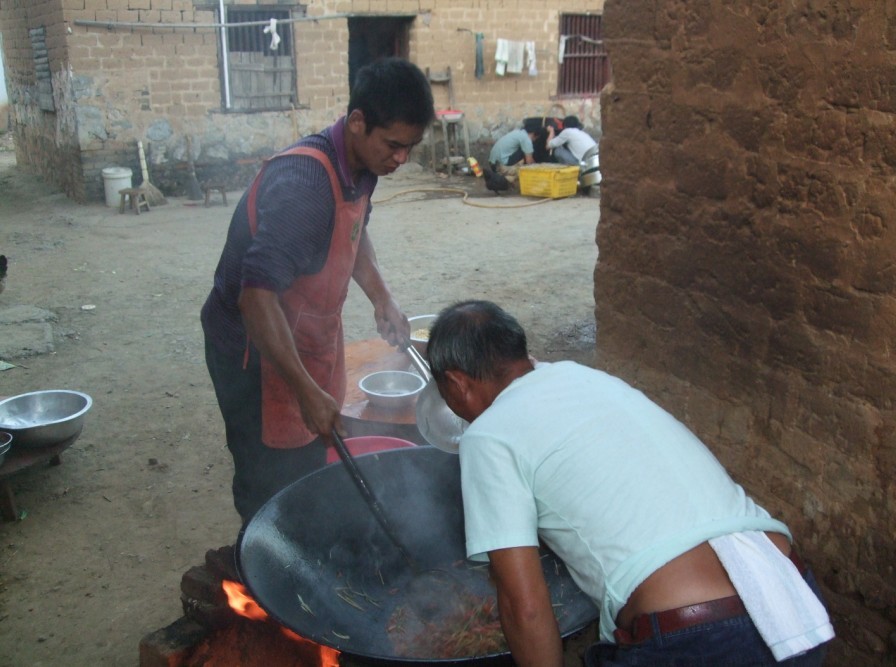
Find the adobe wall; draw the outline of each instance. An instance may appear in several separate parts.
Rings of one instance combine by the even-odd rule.
[[[10,121],[13,131],[18,163],[37,172],[45,171],[65,191],[77,195],[82,180],[72,113],[49,113],[42,111],[38,103],[39,86],[35,74],[35,53],[29,31],[31,27],[43,25],[47,26],[45,37],[46,54],[42,56],[52,62],[65,62],[67,52],[60,0],[34,0],[11,7],[5,2],[0,9],[0,28],[3,32],[4,65],[9,103]],[[52,73],[54,87],[59,84],[63,95],[70,99],[70,87],[65,84],[66,73]]]
[[[702,436],[744,486],[791,526],[801,551],[817,572],[834,614],[838,636],[829,664],[891,664],[896,652],[896,412],[896,364],[891,350],[896,318],[896,189],[896,87],[896,16],[892,4],[849,0],[733,2],[664,0],[607,0],[603,21],[616,84],[603,95],[602,193],[595,286],[598,364],[634,382]]]
[[[599,134],[599,106],[597,97],[555,100],[560,4],[526,0],[483,2],[473,9],[448,0],[316,0],[307,4],[307,15],[321,20],[294,24],[298,76],[298,107],[294,112],[224,113],[218,62],[217,34],[214,28],[180,29],[149,27],[159,23],[215,24],[217,2],[198,0],[41,0],[30,3],[3,3],[0,14],[12,106],[16,108],[20,164],[29,165],[79,200],[102,199],[102,168],[113,165],[130,167],[140,182],[136,140],[145,142],[154,184],[173,194],[182,194],[187,172],[186,136],[192,137],[200,180],[208,178],[243,188],[254,172],[259,160],[301,136],[325,127],[343,113],[348,101],[348,20],[322,18],[334,14],[396,14],[416,16],[410,32],[410,59],[424,69],[453,69],[456,98],[467,113],[471,141],[488,144],[529,115],[579,113],[587,128]],[[50,53],[57,117],[34,108],[28,72],[33,68],[27,42],[27,28],[44,23],[58,49]],[[494,74],[494,53],[497,38],[537,42],[538,76]],[[561,5],[564,13],[599,12],[603,0],[572,0]],[[475,79],[475,32],[484,32],[485,77]],[[148,27],[83,26],[76,21],[139,22]],[[426,142],[414,157],[423,162]],[[227,2],[251,7],[257,2]]]

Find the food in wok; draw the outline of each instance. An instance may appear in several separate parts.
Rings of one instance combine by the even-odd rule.
[[[275,495],[251,519],[241,534],[238,551],[240,574],[251,595],[272,618],[303,637],[349,654],[393,664],[431,659],[455,660],[507,653],[502,646],[471,644],[456,621],[467,611],[484,632],[489,627],[482,612],[487,611],[486,600],[496,594],[484,565],[466,560],[458,457],[425,445],[359,456],[355,459],[392,526],[415,563],[410,564],[379,525],[343,466],[335,463],[302,478]],[[561,635],[575,633],[596,619],[599,611],[574,582],[560,559],[545,549],[541,561]],[[418,644],[427,623],[453,624],[439,643]],[[472,652],[464,657],[438,658],[434,652]],[[406,626],[400,634],[394,624],[405,613]]]

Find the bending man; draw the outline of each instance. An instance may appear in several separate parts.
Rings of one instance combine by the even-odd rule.
[[[812,578],[792,549],[790,530],[747,496],[694,434],[640,392],[608,374],[571,362],[533,364],[528,355],[525,333],[516,320],[492,303],[470,300],[443,310],[430,332],[427,356],[440,392],[453,412],[471,423],[459,441],[467,552],[472,560],[488,560],[496,587],[501,624],[517,666],[560,667],[563,663],[561,640],[540,562],[540,539],[564,561],[575,581],[600,609],[600,641],[586,652],[586,665],[777,665],[819,666],[833,630]]]

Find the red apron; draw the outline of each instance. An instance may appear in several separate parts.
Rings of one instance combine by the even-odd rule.
[[[353,271],[369,199],[366,194],[354,202],[343,200],[340,181],[332,164],[325,154],[317,149],[296,146],[270,159],[288,155],[305,155],[318,160],[327,170],[335,203],[335,220],[327,259],[321,271],[312,275],[300,276],[279,297],[301,361],[313,380],[341,405],[345,397],[346,377],[341,313]],[[262,441],[271,448],[294,448],[309,444],[316,436],[305,425],[295,393],[263,356],[261,362],[262,398]],[[256,196],[264,165],[251,186],[247,206],[250,229],[253,236],[257,233]]]

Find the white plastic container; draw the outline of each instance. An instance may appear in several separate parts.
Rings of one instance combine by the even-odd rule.
[[[102,175],[104,182],[106,206],[111,207],[118,207],[120,200],[119,190],[132,187],[132,170],[129,168],[117,167],[110,167],[102,169]]]

